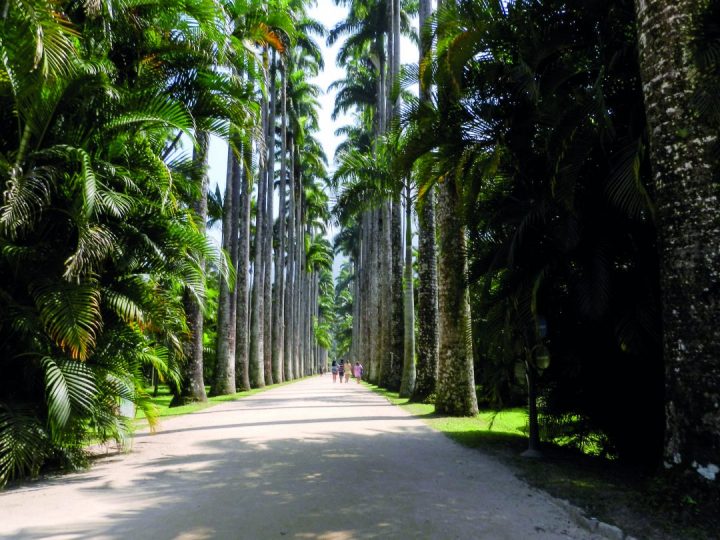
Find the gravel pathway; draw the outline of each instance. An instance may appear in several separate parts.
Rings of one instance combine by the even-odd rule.
[[[7,539],[238,539],[478,539],[499,540],[599,538],[575,526],[564,511],[551,498],[515,478],[505,466],[475,450],[467,450],[357,383],[334,384],[326,374],[192,414],[164,420],[158,434],[138,433],[132,453],[102,458],[90,471],[37,481],[0,493],[0,538]]]

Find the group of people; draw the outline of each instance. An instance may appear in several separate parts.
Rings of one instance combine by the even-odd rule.
[[[331,367],[332,378],[334,384],[338,379],[341,384],[343,381],[348,384],[351,373],[355,378],[357,383],[359,384],[362,378],[363,371],[363,367],[358,361],[353,365],[349,362],[339,361],[333,360]]]

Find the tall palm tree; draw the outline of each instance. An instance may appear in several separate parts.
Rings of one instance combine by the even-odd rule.
[[[58,5],[45,2],[6,5],[0,30],[0,52],[4,59],[0,81],[2,136],[0,152],[0,183],[5,194],[0,211],[0,272],[2,278],[0,326],[3,376],[0,397],[0,484],[17,475],[36,473],[49,458],[71,466],[83,463],[83,446],[90,440],[126,439],[130,425],[116,408],[121,398],[153,415],[143,382],[143,371],[151,366],[175,386],[179,384],[177,367],[182,356],[182,335],[187,333],[180,291],[187,290],[202,303],[204,291],[203,259],[216,265],[220,262],[182,200],[196,201],[202,188],[188,158],[172,151],[180,131],[191,139],[196,123],[178,97],[193,86],[175,78],[165,53],[170,48],[201,71],[208,67],[193,51],[219,21],[214,11],[209,20],[197,19],[193,32],[185,32],[181,21],[195,5],[147,3],[132,22],[119,9],[113,36],[107,35],[92,11],[94,6],[77,7],[77,12],[58,13]],[[145,41],[146,35],[129,31],[139,25],[178,30],[182,42],[173,45],[165,39]],[[86,56],[94,39],[100,50],[109,51],[99,62]],[[126,45],[141,52],[130,61],[115,63]],[[68,15],[76,16],[84,26],[72,27]],[[146,55],[157,60],[143,71]]]
[[[418,300],[417,369],[416,382],[412,396],[413,401],[423,402],[434,392],[437,378],[438,354],[437,257],[435,214],[435,189],[431,186],[418,201]],[[421,0],[419,6],[420,52],[419,65],[424,70],[429,63],[432,40],[428,24],[432,9],[430,0]],[[431,99],[429,84],[421,77],[420,88],[420,99],[422,104],[429,104]]]
[[[665,465],[701,473],[701,467],[714,466],[713,479],[717,476],[717,456],[720,451],[720,432],[710,417],[717,419],[717,389],[720,384],[718,318],[718,304],[715,292],[718,281],[715,270],[720,262],[720,213],[715,202],[718,162],[715,144],[717,133],[704,116],[699,115],[692,98],[704,83],[704,79],[695,75],[697,68],[691,64],[694,20],[707,4],[701,0],[636,2],[639,56],[650,141],[650,158],[653,170],[660,250],[660,274],[663,310],[663,349],[666,366],[666,408]]]

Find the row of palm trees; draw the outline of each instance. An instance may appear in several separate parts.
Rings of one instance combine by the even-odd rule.
[[[333,85],[338,91],[334,113],[354,111],[354,124],[338,131],[347,138],[337,151],[338,166],[333,178],[339,193],[335,213],[346,230],[336,239],[336,248],[350,258],[353,269],[353,327],[349,355],[367,361],[369,380],[420,402],[432,397],[438,410],[450,414],[465,415],[477,413],[472,356],[467,331],[470,322],[467,298],[451,294],[463,281],[465,242],[455,202],[451,199],[439,206],[440,236],[436,231],[436,195],[454,197],[448,183],[427,189],[419,187],[414,176],[397,168],[392,161],[398,149],[403,103],[418,103],[418,98],[410,95],[406,88],[407,82],[417,82],[418,69],[400,70],[400,44],[402,34],[418,40],[421,66],[429,60],[431,34],[413,31],[410,21],[412,4],[372,1],[348,2],[348,17],[329,32],[329,43],[345,34],[346,40],[338,55],[338,63],[347,64],[346,77]],[[416,341],[412,211],[416,202],[419,206],[418,255],[418,337]],[[420,22],[425,27],[431,11],[430,2],[420,2],[419,9]],[[421,87],[420,102],[427,104],[431,98],[429,87]],[[438,281],[438,263],[444,271]],[[439,305],[445,310],[440,316]]]
[[[580,2],[517,0],[512,2],[469,0],[442,3],[433,15],[428,2],[420,2],[419,64],[399,68],[395,48],[405,15],[392,1],[347,1],[348,17],[329,36],[349,35],[338,59],[347,65],[345,77],[337,83],[336,111],[352,111],[354,123],[340,131],[347,137],[338,152],[336,213],[344,228],[335,245],[349,256],[351,266],[339,284],[340,300],[354,312],[349,345],[347,323],[339,334],[353,357],[368,360],[370,380],[392,389],[401,388],[393,373],[416,370],[414,386],[401,391],[419,400],[432,400],[439,412],[468,416],[477,412],[477,397],[494,406],[516,402],[526,381],[531,391],[530,410],[535,407],[534,390],[539,383],[544,433],[636,463],[664,464],[713,482],[720,435],[717,425],[717,300],[718,208],[712,193],[720,166],[717,159],[718,2],[705,0]],[[395,349],[397,330],[387,321],[405,316],[405,332],[412,337],[414,308],[410,294],[402,306],[394,263],[402,252],[395,209],[403,193],[408,231],[413,203],[418,217],[417,290],[417,352],[413,354],[413,338],[406,341],[403,356]],[[412,257],[406,258],[405,291],[412,291]],[[406,91],[417,81],[421,89],[417,98]],[[410,253],[409,233],[403,247]]]
[[[131,403],[153,421],[154,409],[146,389],[148,373],[158,374],[176,392],[175,403],[205,399],[206,344],[207,289],[219,287],[218,331],[210,392],[220,395],[316,372],[328,344],[327,327],[332,316],[329,244],[320,237],[328,208],[323,190],[324,157],[317,139],[317,90],[307,79],[322,66],[311,36],[322,29],[307,14],[308,3],[298,1],[149,0],[139,3],[24,0],[5,3],[0,16],[0,183],[4,195],[0,209],[0,457],[0,486],[12,478],[35,474],[45,466],[75,466],[84,462],[87,441],[124,440],[132,430]],[[223,201],[223,251],[208,240],[208,148],[213,137],[228,144],[228,174]],[[280,202],[279,213],[272,208],[276,196]]]

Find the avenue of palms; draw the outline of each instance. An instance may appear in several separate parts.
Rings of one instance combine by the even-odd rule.
[[[0,13],[0,438],[0,486],[53,469],[84,467],[91,442],[128,441],[134,431],[127,404],[153,421],[152,384],[159,381],[171,388],[173,407],[327,372],[331,360],[363,363],[368,382],[451,416],[475,416],[480,408],[528,407],[530,447],[561,444],[712,491],[720,481],[720,212],[716,194],[720,169],[720,3],[716,0],[512,0],[419,0],[334,0],[347,14],[335,27],[323,28],[312,0],[108,0],[101,2],[23,0],[5,3]],[[324,47],[336,44],[343,76],[332,84],[340,143],[334,156],[325,156],[319,119]],[[210,174],[210,144],[228,149],[222,191]],[[400,62],[405,44],[414,44],[415,62]]]

